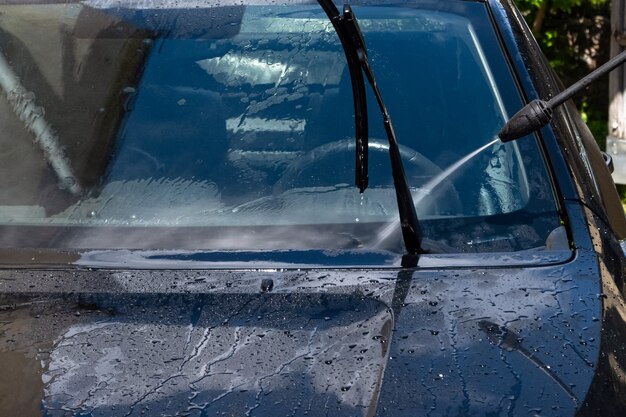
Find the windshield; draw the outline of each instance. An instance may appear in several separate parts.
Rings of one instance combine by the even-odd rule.
[[[369,187],[362,195],[354,185],[354,111],[350,76],[339,38],[318,2],[291,1],[281,5],[198,2],[120,1],[97,0],[58,4],[0,4],[0,246],[6,248],[107,249],[274,250],[309,249],[403,252],[386,136],[373,96],[368,90],[369,128]],[[354,6],[367,46],[369,60],[392,119],[424,237],[423,248],[432,253],[519,251],[544,248],[547,236],[560,225],[551,184],[534,136],[503,145],[495,135],[521,102],[483,3],[427,1],[377,5],[362,2]]]

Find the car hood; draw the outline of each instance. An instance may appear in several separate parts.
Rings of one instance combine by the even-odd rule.
[[[427,269],[415,271],[241,271],[237,272],[175,271],[41,271],[34,273],[7,271],[1,272],[0,363],[4,371],[0,384],[5,411],[22,415],[128,416],[151,415],[336,415],[460,415],[496,413],[558,415],[573,414],[583,400],[593,376],[599,352],[601,302],[598,277],[576,267],[576,263],[546,267],[494,269]]]

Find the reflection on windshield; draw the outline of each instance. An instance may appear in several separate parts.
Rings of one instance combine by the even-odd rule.
[[[0,118],[2,154],[0,224],[33,232],[3,234],[2,246],[148,249],[175,248],[179,239],[168,242],[162,237],[203,228],[218,228],[193,241],[193,249],[288,249],[292,247],[331,249],[383,249],[401,252],[394,190],[382,126],[371,111],[370,188],[361,196],[353,186],[353,111],[351,85],[341,44],[319,5],[259,6],[229,4],[191,8],[184,2],[173,8],[135,2],[99,2],[0,6],[0,88]],[[497,52],[481,44],[494,36],[476,29],[468,16],[414,7],[355,7],[368,45],[369,57],[393,119],[408,177],[427,239],[434,251],[503,251],[543,247],[547,236],[559,223],[545,168],[531,139],[506,145],[492,139],[506,119],[506,106],[517,107],[515,97],[501,97],[499,90],[515,88]],[[327,239],[308,239],[303,235],[324,224]],[[225,245],[223,237],[234,230],[240,235]],[[472,13],[484,13],[483,5],[471,5]]]

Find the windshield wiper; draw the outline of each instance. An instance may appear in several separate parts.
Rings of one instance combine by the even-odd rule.
[[[403,257],[402,266],[407,267],[417,266],[417,254],[424,253],[421,247],[422,241],[422,236],[412,196],[408,184],[395,134],[391,120],[377,85],[373,72],[368,62],[367,51],[363,35],[356,18],[349,5],[344,5],[342,15],[331,0],[317,0],[328,16],[339,37],[347,59],[353,88],[356,122],[357,160],[356,175],[357,185],[362,193],[367,186],[367,158],[368,136],[366,97],[362,72],[363,71],[374,93],[381,112],[388,141],[392,172],[399,213],[402,234],[407,254]]]
[[[339,11],[331,0],[319,0],[319,3],[329,18],[341,42],[346,58],[348,65],[352,87],[355,113],[355,136],[356,140],[355,183],[362,194],[368,185],[368,117],[365,85],[358,53],[358,49],[364,49],[364,43],[362,37],[357,34],[356,39],[353,35],[353,31],[346,25],[345,17],[340,15]]]

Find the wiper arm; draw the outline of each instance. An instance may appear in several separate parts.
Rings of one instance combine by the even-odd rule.
[[[392,122],[379,90],[372,70],[368,62],[367,51],[362,32],[350,6],[346,4],[343,9],[343,15],[340,15],[338,10],[331,0],[318,0],[331,21],[340,39],[347,58],[353,85],[355,108],[357,113],[357,102],[363,100],[359,105],[360,109],[366,113],[364,84],[361,69],[364,73],[374,93],[381,112],[388,141],[392,172],[398,207],[402,234],[408,256],[403,257],[402,265],[406,267],[416,266],[417,260],[417,255],[424,252],[421,247],[422,241],[422,235],[412,196],[408,184]],[[360,131],[357,123],[357,163],[360,150],[365,159],[365,170],[367,169],[367,114],[361,115],[357,115],[357,119],[365,123],[365,129]],[[364,165],[357,165],[357,186],[363,191],[358,182],[359,171]],[[365,137],[359,137],[358,132],[365,133]],[[364,177],[367,182],[367,170]],[[358,66],[354,70],[355,62]]]

